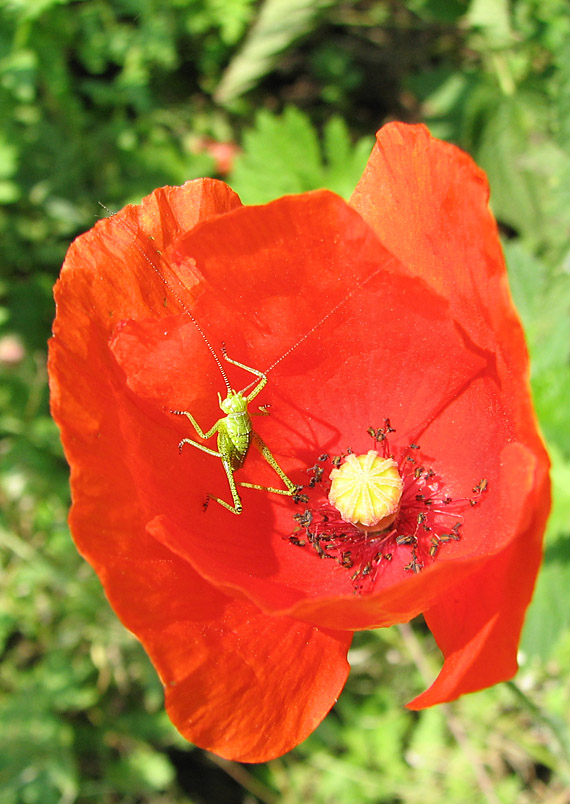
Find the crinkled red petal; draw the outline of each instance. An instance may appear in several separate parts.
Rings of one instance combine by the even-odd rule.
[[[163,555],[149,557],[121,556],[105,566],[103,577],[111,603],[118,612],[126,613],[125,622],[142,640],[164,683],[168,715],[181,733],[193,742],[224,757],[247,762],[263,762],[287,752],[312,732],[333,705],[344,685],[349,668],[345,655],[353,637],[350,633],[320,629],[286,617],[269,617],[248,601],[225,596],[197,575],[186,563],[163,551]]]
[[[536,575],[536,568],[542,557],[542,534],[548,510],[549,491],[548,476],[544,472],[542,478],[534,477],[543,493],[544,504],[537,506],[536,513],[522,530],[519,538],[513,541],[505,550],[463,581],[456,589],[450,591],[431,609],[425,612],[426,621],[444,655],[444,665],[437,678],[429,688],[408,704],[410,709],[422,709],[444,701],[453,700],[463,694],[475,691],[508,679],[516,673],[518,645],[526,609],[530,601]]]
[[[374,229],[381,241],[413,271],[448,300],[451,312],[473,343],[493,354],[495,382],[500,394],[500,408],[489,398],[490,412],[505,419],[509,440],[521,442],[535,462],[531,485],[518,486],[521,467],[513,465],[502,481],[518,492],[526,519],[518,517],[513,509],[504,524],[506,548],[450,593],[440,597],[425,615],[446,658],[443,670],[430,689],[410,704],[419,709],[512,676],[516,668],[516,650],[524,613],[532,593],[541,558],[540,546],[550,506],[547,456],[538,432],[528,387],[528,358],[522,330],[511,300],[496,226],[488,207],[489,190],[485,176],[466,154],[453,146],[433,139],[425,127],[391,123],[378,133],[376,145],[350,203]],[[467,455],[469,440],[484,437],[490,420],[476,416],[470,428],[467,418],[463,419],[461,445],[455,456]],[[440,436],[445,417],[438,424],[440,443],[451,462],[453,447]]]
[[[191,227],[204,215],[211,217],[232,210],[240,201],[226,186],[216,182],[192,182],[182,188],[161,190],[144,201],[141,209],[128,208],[75,242],[69,254],[56,291],[58,314],[50,347],[50,378],[53,414],[62,431],[63,442],[72,470],[73,505],[69,522],[79,549],[100,575],[112,604],[123,621],[143,641],[166,685],[167,706],[172,720],[189,739],[226,757],[260,762],[287,751],[311,732],[333,704],[344,683],[348,669],[346,656],[351,634],[315,628],[286,618],[269,618],[247,601],[225,596],[198,576],[187,563],[163,548],[149,530],[143,488],[133,462],[134,426],[146,426],[147,409],[133,419],[132,408],[144,403],[130,395],[124,375],[109,349],[110,333],[122,329],[118,321],[168,313],[173,306],[170,297],[165,309],[166,286],[148,264],[149,254],[156,261],[155,245],[163,247],[179,226]],[[148,459],[157,461],[157,471],[171,471],[172,427],[166,426],[157,441],[167,444],[169,466],[160,466],[161,453],[155,453],[157,433],[151,425],[144,434]],[[146,235],[155,237],[151,249]],[[153,229],[144,229],[150,219]]]
[[[544,449],[538,435],[528,387],[528,357],[521,326],[512,302],[496,223],[488,207],[489,189],[485,174],[467,154],[452,145],[433,138],[425,126],[392,123],[381,129],[364,173],[349,202],[375,231],[382,243],[413,272],[449,301],[451,313],[477,345],[494,353],[506,406],[510,408],[518,438],[529,442],[544,455]]]

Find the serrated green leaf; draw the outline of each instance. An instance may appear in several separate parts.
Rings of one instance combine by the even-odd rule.
[[[330,119],[325,126],[323,133],[323,151],[325,162],[323,179],[325,187],[348,199],[352,193],[356,184],[362,173],[374,143],[373,137],[363,137],[353,145],[346,122],[341,118],[336,116]]]
[[[324,155],[329,165],[336,168],[350,158],[351,154],[351,141],[348,128],[342,117],[334,116],[326,123],[323,133],[323,149]]]
[[[353,145],[350,140],[346,124],[339,118],[332,118],[324,128],[322,154],[318,135],[307,116],[295,107],[287,107],[283,115],[277,116],[265,110],[258,113],[254,128],[244,133],[243,152],[236,160],[233,171],[228,180],[230,184],[247,204],[265,203],[282,195],[326,188],[348,198],[361,175],[373,144],[373,138],[363,138]]]
[[[264,203],[281,195],[302,192],[320,186],[322,179],[318,138],[307,117],[293,107],[288,107],[282,116],[278,117],[264,110],[258,113],[254,128],[245,133],[243,143],[243,154],[237,158],[229,182],[246,204]]]

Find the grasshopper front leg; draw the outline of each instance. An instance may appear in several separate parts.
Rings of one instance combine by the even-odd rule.
[[[210,499],[212,499],[237,516],[242,513],[243,505],[237,489],[232,466],[228,457],[221,452],[212,449],[189,438],[184,438],[178,443],[180,453],[186,443],[208,454],[220,459],[225,470],[233,502],[233,506],[213,494],[207,493],[206,501],[203,508],[206,509]],[[187,411],[172,410],[171,413],[179,415],[186,415],[200,437],[206,440],[219,431],[221,419],[217,421],[210,430],[204,432],[192,415]]]
[[[254,375],[259,378],[259,380],[251,392],[246,398],[248,404],[264,389],[267,383],[267,377],[263,372],[248,366],[229,357],[225,349],[225,345],[223,345],[223,355],[225,360],[234,365]]]
[[[170,413],[177,415],[185,415],[190,421],[198,435],[203,439],[206,440],[219,431],[220,419],[206,432],[203,431],[200,426],[190,412],[178,410],[171,410]],[[182,439],[179,445],[179,449],[183,443],[189,443],[208,453],[217,455],[219,454],[198,443],[189,439]]]

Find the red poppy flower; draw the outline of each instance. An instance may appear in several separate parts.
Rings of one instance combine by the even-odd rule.
[[[527,356],[520,324],[513,308],[484,176],[462,151],[431,138],[425,128],[390,123],[382,131],[350,204],[325,190],[284,198],[262,207],[245,207],[226,185],[209,179],[157,190],[140,204],[102,221],[72,244],[56,288],[57,314],[50,349],[52,404],[72,473],[71,528],[80,551],[95,568],[120,619],[141,639],[164,683],[169,716],[186,738],[224,757],[260,762],[289,750],[312,731],[334,703],[348,675],[346,655],[354,631],[404,622],[423,612],[445,658],[440,676],[410,707],[423,708],[513,676],[519,634],[540,561],[542,532],[549,507],[548,465],[529,397]],[[271,406],[252,424],[290,480],[306,487],[294,497],[238,486],[244,512],[237,517],[206,495],[232,502],[221,460],[181,440],[201,441],[188,418],[171,411],[188,411],[205,431],[221,416],[216,395],[225,385],[203,334],[221,357],[224,342],[230,358],[268,374],[268,384],[249,407]],[[370,462],[395,478],[396,496],[385,519],[353,519],[328,499],[332,466],[368,472]],[[235,481],[286,489],[272,465],[252,446]],[[261,378],[221,359],[232,388],[240,389]]]

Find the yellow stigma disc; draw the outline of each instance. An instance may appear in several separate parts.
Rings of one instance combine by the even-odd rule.
[[[380,457],[376,451],[371,450],[362,455],[348,454],[340,467],[332,470],[330,475],[331,485],[329,500],[338,510],[343,520],[350,523],[363,530],[379,531],[388,527],[395,519],[398,513],[403,487],[403,482],[394,459]]]

